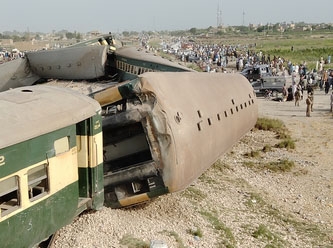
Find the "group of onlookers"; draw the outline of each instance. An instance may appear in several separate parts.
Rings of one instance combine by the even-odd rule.
[[[6,62],[9,61],[19,58],[23,58],[24,57],[24,53],[18,50],[18,49],[14,49],[11,51],[6,50],[0,51],[0,63]]]

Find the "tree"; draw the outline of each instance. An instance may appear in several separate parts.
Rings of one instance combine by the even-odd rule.
[[[193,35],[195,35],[197,33],[197,29],[196,28],[192,28],[188,31]]]

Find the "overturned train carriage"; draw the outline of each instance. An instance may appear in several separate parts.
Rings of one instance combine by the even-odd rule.
[[[136,79],[91,95],[103,106],[104,116],[103,123],[104,175],[105,197],[107,204],[113,207],[121,207],[136,204],[165,193],[183,190],[196,179],[248,131],[253,127],[257,119],[257,102],[251,86],[245,78],[237,74],[217,74],[182,72],[177,73],[161,72],[143,74]]]

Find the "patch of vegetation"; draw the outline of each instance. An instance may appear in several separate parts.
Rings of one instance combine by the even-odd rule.
[[[262,151],[266,153],[266,152],[270,152],[272,149],[273,148],[269,145],[267,144],[263,147]]]
[[[311,238],[311,242],[313,246],[331,247],[329,246],[322,246],[328,242],[329,242],[329,233],[322,230],[316,225],[306,221],[298,220],[293,216],[280,211],[280,209],[272,206],[272,204],[268,203],[262,198],[260,194],[254,192],[250,192],[248,197],[250,198],[245,202],[245,205],[251,208],[251,211],[258,212],[262,215],[266,214],[266,215],[270,216],[271,224],[277,225],[286,229],[290,228],[295,230],[298,234],[306,239]],[[250,225],[244,225],[243,228],[248,229],[252,229],[251,234],[255,237],[266,239],[269,241],[274,241],[264,247],[288,247],[288,244],[280,244],[280,238],[272,232],[268,230],[268,228],[264,226],[260,226],[255,230],[253,230]],[[252,187],[248,184],[243,186],[248,190],[251,190]]]
[[[272,247],[284,247],[285,244],[284,240],[277,235],[270,231],[265,225],[261,224],[260,224],[258,228],[252,234],[253,237],[264,241],[268,241],[271,248]],[[267,245],[266,247],[268,247]]]
[[[264,219],[270,219],[270,231],[274,234],[274,226],[278,226],[278,229],[292,230],[297,233],[297,237],[301,239],[306,241],[312,247],[333,247],[331,242],[330,244],[330,238],[331,234],[329,230],[321,229],[321,226],[314,223],[312,223],[308,220],[302,220],[298,218],[293,215],[283,211],[281,208],[273,206],[271,202],[267,202],[263,196],[264,192],[260,191],[260,192],[246,181],[242,179],[238,181],[230,181],[231,183],[235,183],[241,187],[243,193],[246,198],[244,205],[248,207],[250,212],[254,214],[254,216],[260,216]],[[252,236],[257,230],[257,235],[261,234],[265,229],[258,229],[258,230],[254,227],[248,223],[242,225],[242,228]],[[282,246],[272,242],[270,244],[266,244],[265,248],[272,247],[290,247],[290,243],[287,243]]]
[[[220,245],[223,245],[223,247],[231,248],[236,246],[236,242],[235,238],[230,228],[226,227],[224,223],[219,220],[218,217],[213,214],[213,213],[205,211],[200,211],[200,214],[206,218],[213,226],[216,231],[220,232],[221,239],[222,238],[227,240],[222,240]]]
[[[135,238],[131,235],[126,234],[120,241],[120,244],[125,245],[129,248],[149,248],[150,246],[151,245],[142,240]]]
[[[207,174],[205,173],[203,174],[199,177],[199,179],[200,181],[205,183],[213,185],[219,182],[217,182],[217,181]]]
[[[227,164],[220,160],[217,160],[212,166],[212,168],[217,170],[221,172],[224,172],[225,170],[229,170],[231,169],[230,165]]]
[[[250,161],[248,162],[244,162],[244,165],[249,168],[259,170],[265,169],[273,172],[289,172],[295,165],[293,161],[289,161],[288,159],[282,159],[284,160],[273,161],[264,163],[260,162],[255,163],[255,162]]]
[[[176,232],[172,231],[169,231],[165,230],[162,232],[171,237],[174,237],[177,243],[177,247],[180,248],[185,248],[185,247],[182,240]]]
[[[282,139],[290,137],[288,129],[286,127],[282,121],[277,119],[265,118],[258,118],[256,123],[255,126],[258,130],[271,131],[276,133],[278,139]]]
[[[249,168],[253,169],[257,167],[257,164],[252,161],[246,161],[242,164],[245,166]]]
[[[188,228],[187,233],[192,235],[195,236],[202,238],[203,236],[202,230],[198,227],[195,228],[197,229],[189,229]]]
[[[264,118],[258,118],[256,124],[255,123],[255,128],[266,131],[272,131],[278,133],[282,133],[287,131],[287,130],[284,124],[281,120],[276,119]]]
[[[291,171],[291,169],[295,166],[293,161],[289,161],[288,159],[282,159],[284,160],[275,161],[267,163],[264,164],[264,168],[274,172],[286,172]]]
[[[196,201],[200,201],[204,200],[207,196],[205,193],[194,187],[190,186],[191,187],[186,188],[186,190],[181,194],[185,197],[189,199],[196,200]]]
[[[260,156],[260,152],[258,151],[253,151],[253,149],[251,152],[247,152],[243,155],[246,157],[251,158],[259,158]]]
[[[290,149],[295,149],[295,144],[294,140],[291,139],[291,138],[287,138],[275,145],[276,148],[285,148],[289,150]]]

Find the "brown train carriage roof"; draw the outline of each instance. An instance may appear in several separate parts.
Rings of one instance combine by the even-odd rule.
[[[51,86],[40,85],[38,86],[30,86],[13,89],[0,93],[0,148],[6,147],[38,136],[67,126],[81,121],[96,114],[100,109],[100,105],[92,99],[80,93],[68,89]]]
[[[181,69],[185,71],[195,71],[191,69],[181,65],[175,62],[170,61],[166,59],[144,50],[139,50],[138,48],[134,47],[121,47],[116,50],[115,54],[118,56],[124,57],[137,60],[151,62],[160,64],[177,68]]]

